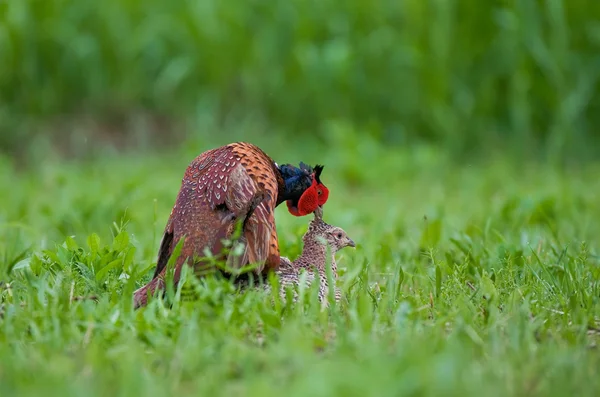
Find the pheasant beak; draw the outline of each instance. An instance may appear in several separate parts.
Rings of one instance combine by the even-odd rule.
[[[355,242],[352,239],[348,238],[347,244],[350,248],[351,247],[355,248],[356,246]]]
[[[323,218],[323,208],[322,206],[318,206],[313,213],[316,220],[321,219]]]

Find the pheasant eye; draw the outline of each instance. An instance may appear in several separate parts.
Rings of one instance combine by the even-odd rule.
[[[338,233],[337,236],[338,239],[342,237],[342,234],[340,233]]]

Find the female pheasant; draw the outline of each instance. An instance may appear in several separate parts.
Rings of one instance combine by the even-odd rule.
[[[300,275],[302,271],[306,271],[306,278],[307,286],[311,286],[317,276],[319,280],[319,301],[324,302],[328,293],[328,281],[326,268],[329,256],[332,271],[333,279],[337,279],[337,264],[335,258],[335,254],[344,247],[355,247],[355,243],[342,228],[327,224],[322,219],[322,210],[318,209],[314,213],[315,217],[310,223],[307,231],[303,237],[303,249],[300,256],[292,262],[286,257],[281,257],[281,262],[279,267],[275,272],[279,280],[281,298],[285,300],[286,288],[300,285]],[[335,287],[335,300],[339,301],[341,297],[341,291]],[[266,291],[270,290],[270,284],[262,284]],[[294,291],[294,302],[298,296]],[[328,246],[330,251],[328,256]]]
[[[180,254],[175,263],[174,282],[178,283],[182,266],[188,259],[196,270],[203,266],[210,266],[207,260],[195,257],[205,257],[205,250],[219,259],[226,259],[229,267],[237,270],[248,264],[256,264],[255,273],[260,274],[269,269],[277,269],[280,262],[279,248],[274,215],[275,208],[285,200],[289,212],[295,216],[308,215],[327,202],[329,191],[319,178],[324,166],[310,167],[303,163],[298,167],[286,164],[280,166],[255,144],[238,142],[206,151],[193,160],[186,170],[180,190],[164,231],[158,254],[157,266],[151,281],[134,293],[134,304],[136,308],[146,304],[147,296],[155,291],[164,289],[164,279],[167,263],[180,239],[184,239]],[[237,224],[242,224],[241,240],[245,247],[239,256],[222,254],[223,240],[231,237]]]

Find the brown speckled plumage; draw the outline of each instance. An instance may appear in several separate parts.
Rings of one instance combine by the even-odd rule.
[[[257,146],[248,143],[238,142],[204,152],[189,165],[182,180],[182,185],[166,226],[159,251],[157,265],[153,278],[148,284],[135,292],[134,303],[136,308],[146,304],[148,294],[152,295],[156,289],[164,289],[164,279],[167,263],[178,241],[184,238],[181,254],[175,263],[174,282],[178,283],[182,266],[186,260],[202,255],[206,247],[215,255],[223,249],[221,239],[230,237],[237,221],[244,221],[242,240],[247,243],[243,255],[235,260],[232,256],[227,258],[227,265],[236,268],[251,262],[257,264],[256,272],[278,268],[280,261],[279,248],[274,216],[275,207],[279,205],[284,182],[273,160]],[[203,261],[195,261],[192,265],[196,268],[202,267]]]
[[[300,275],[302,271],[306,271],[306,282],[309,287],[315,279],[315,269],[318,273],[319,281],[319,300],[324,303],[328,293],[327,264],[330,262],[333,280],[337,280],[337,264],[335,258],[335,254],[344,247],[355,247],[354,242],[342,228],[326,224],[322,219],[322,213],[315,212],[315,218],[310,222],[309,227],[303,238],[303,249],[301,255],[291,263],[287,257],[281,257],[281,262],[279,267],[276,271],[280,284],[280,295],[284,300],[286,288],[297,286],[300,282]],[[341,291],[335,287],[335,298],[338,302],[341,297]],[[270,285],[264,284],[266,289],[270,290]],[[295,291],[294,300],[298,298]]]

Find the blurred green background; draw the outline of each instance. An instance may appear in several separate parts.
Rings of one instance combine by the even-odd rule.
[[[0,2],[0,150],[26,160],[47,154],[49,149],[62,155],[84,157],[103,148],[163,149],[167,144],[181,144],[187,138],[222,134],[222,143],[245,136],[243,130],[253,130],[259,142],[273,135],[288,137],[288,143],[308,139],[334,146],[346,138],[359,142],[364,136],[387,145],[431,144],[458,158],[506,151],[518,157],[569,160],[593,159],[598,153],[600,110],[600,2],[592,0],[500,1],[460,0],[381,0],[377,1],[335,0],[231,0],[227,1],[105,0],[17,0]]]

